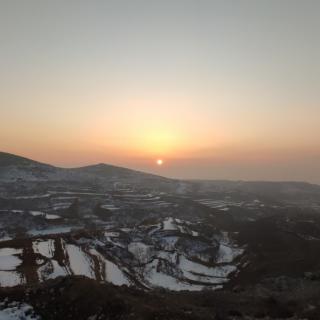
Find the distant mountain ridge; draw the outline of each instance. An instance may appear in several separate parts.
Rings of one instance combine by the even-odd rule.
[[[304,182],[294,182],[286,181],[282,182],[262,181],[202,180],[181,180],[163,177],[149,173],[142,172],[131,169],[103,163],[74,168],[63,168],[43,163],[16,155],[4,152],[0,152],[0,181],[7,181],[12,182],[19,179],[27,181],[83,181],[97,181],[100,183],[105,183],[105,181],[113,182],[134,183],[132,184],[143,186],[143,184],[148,184],[154,186],[158,184],[164,184],[172,190],[175,188],[181,189],[181,183],[184,185],[182,189],[186,189],[192,192],[197,192],[204,188],[213,192],[226,191],[226,190],[268,195],[283,194],[293,195],[298,194],[320,194],[320,186]]]
[[[59,169],[64,170],[87,170],[92,172],[96,171],[96,172],[107,169],[112,170],[112,169],[117,170],[122,170],[128,172],[130,171],[139,172],[134,170],[127,168],[117,166],[103,163],[96,164],[78,167],[68,168],[64,168],[45,163],[17,155],[0,151],[0,167],[9,166],[42,166]]]
[[[0,167],[6,166],[19,165],[32,165],[32,164],[52,166],[50,165],[44,164],[34,160],[32,160],[28,158],[16,155],[10,153],[2,152],[0,150]]]
[[[0,152],[0,182],[13,182],[18,180],[29,181],[63,181],[94,182],[100,184],[120,182],[125,183],[143,184],[144,183],[152,184],[157,183],[176,183],[176,180],[130,169],[102,163],[98,164],[74,168],[62,168],[32,160],[27,158],[4,152]]]

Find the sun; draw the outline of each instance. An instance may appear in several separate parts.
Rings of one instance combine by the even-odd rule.
[[[161,159],[157,159],[156,162],[158,166],[164,165],[163,164],[163,160]]]

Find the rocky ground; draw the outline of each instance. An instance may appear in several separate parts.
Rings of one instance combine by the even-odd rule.
[[[105,283],[101,284],[83,277],[69,277],[51,280],[41,284],[26,287],[4,288],[0,290],[0,301],[5,301],[1,308],[15,301],[32,306],[34,315],[42,319],[83,319],[87,320],[100,319],[182,319],[293,319],[303,319],[318,320],[320,315],[320,303],[318,298],[320,293],[320,279],[296,279],[283,277],[270,279],[263,283],[252,287],[236,287],[231,290],[175,293],[163,290],[145,291],[125,286],[115,286]]]

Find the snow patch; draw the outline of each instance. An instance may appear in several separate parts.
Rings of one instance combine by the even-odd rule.
[[[15,255],[23,253],[21,249],[6,248],[3,248],[1,249],[0,250],[0,270],[3,271],[8,271],[15,270],[22,262],[20,258]]]
[[[69,262],[71,271],[76,275],[83,275],[88,277],[89,278],[95,279],[95,276],[94,271],[92,267],[93,266],[93,262],[91,258],[79,247],[75,245],[71,244],[67,244],[66,247],[66,252],[69,258]]]
[[[53,258],[55,250],[54,241],[53,239],[48,239],[48,240],[41,241],[43,240],[37,240],[32,243],[34,253],[36,253],[40,254],[45,257],[49,258]]]
[[[11,287],[19,285],[24,283],[25,281],[22,275],[14,271],[0,271],[0,286],[3,287]]]
[[[104,275],[105,273],[104,281],[110,282],[116,285],[130,285],[130,282],[126,276],[120,268],[114,263],[108,260],[103,256],[95,249],[90,249],[89,252],[93,255],[97,256],[101,264],[101,267],[104,268]]]
[[[0,319],[3,320],[41,320],[40,316],[39,316],[35,314],[32,306],[28,304],[24,303],[12,302],[6,305],[3,301],[0,304]]]

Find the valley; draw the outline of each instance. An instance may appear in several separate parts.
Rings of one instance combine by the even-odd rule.
[[[304,294],[313,296],[319,282],[320,258],[318,254],[320,247],[320,186],[301,183],[289,183],[173,180],[126,169],[103,165],[72,169],[63,169],[49,166],[8,154],[1,154],[0,162],[0,293],[11,295],[29,288],[44,288],[52,283],[62,284],[61,279],[75,279],[75,283],[87,279],[99,285],[116,286],[126,296],[132,289],[151,294],[177,294],[183,301],[191,296],[201,300],[215,292],[213,300],[218,299],[219,295],[233,295],[225,307],[242,309],[239,314],[246,313],[253,318],[253,312],[249,307],[248,293],[258,290],[257,299],[264,299],[263,295],[277,299],[274,287],[288,294],[299,282]],[[310,319],[316,319],[320,306],[315,301],[312,310],[301,309],[300,298],[294,298],[299,306],[287,304],[281,307],[287,310],[287,314],[311,314]],[[247,307],[237,305],[234,295],[245,300]],[[226,319],[232,318],[224,306],[223,313]],[[216,307],[218,314],[221,307]],[[23,300],[18,303],[29,303]]]

